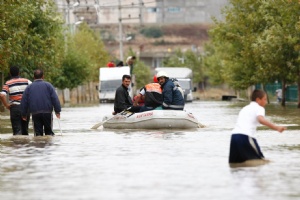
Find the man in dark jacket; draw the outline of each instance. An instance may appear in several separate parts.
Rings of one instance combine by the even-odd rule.
[[[162,105],[163,109],[183,110],[184,108],[184,103],[185,105],[184,99],[180,91],[179,90],[169,78],[165,71],[159,71],[157,74],[157,78],[161,86],[163,91],[162,93],[163,97],[163,101]]]
[[[28,110],[32,114],[32,118],[34,125],[34,130],[35,136],[43,136],[44,131],[46,135],[54,135],[52,128],[53,120],[52,113],[54,108],[56,117],[60,119],[61,106],[57,95],[53,86],[48,82],[44,81],[44,75],[42,70],[38,69],[34,71],[34,82],[25,89],[21,103],[22,116],[25,121]]]
[[[132,112],[139,112],[140,108],[140,106],[133,106],[132,100],[128,92],[129,87],[131,83],[131,76],[129,75],[123,75],[122,80],[122,85],[116,90],[114,104],[114,110],[113,114],[116,114],[121,112],[127,109]]]

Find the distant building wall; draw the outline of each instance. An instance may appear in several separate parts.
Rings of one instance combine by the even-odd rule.
[[[122,23],[143,23],[147,24],[156,23],[160,24],[185,23],[212,23],[212,16],[221,19],[221,9],[228,4],[228,0],[121,0],[121,17]],[[59,9],[63,14],[64,18],[68,19],[68,14],[69,10],[71,19],[69,23],[73,23],[78,19],[83,19],[89,24],[113,24],[119,22],[119,8],[118,1],[104,0],[70,0],[68,5],[67,0],[56,0]],[[72,6],[77,2],[81,2],[75,7]]]

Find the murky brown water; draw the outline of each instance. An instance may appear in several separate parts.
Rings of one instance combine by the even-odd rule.
[[[208,127],[197,130],[152,130],[144,131],[89,129],[96,123],[112,111],[113,104],[106,104],[83,107],[63,108],[61,123],[62,135],[61,137],[57,119],[53,120],[57,137],[34,138],[31,134],[31,137],[11,137],[10,129],[6,128],[8,134],[0,134],[0,199],[11,200],[86,199],[125,200],[186,200],[215,199],[230,200],[234,199],[253,200],[258,199],[287,200],[300,198],[299,180],[300,166],[300,112],[294,105],[284,109],[275,104],[269,105],[266,110],[269,119],[280,124],[287,125],[289,130],[281,134],[265,128],[259,128],[257,139],[266,158],[273,160],[269,164],[256,167],[238,168],[229,168],[228,163],[230,133],[235,123],[238,112],[245,103],[221,102],[199,102],[185,105],[187,110],[193,112],[200,122]],[[2,115],[1,124],[5,121]]]

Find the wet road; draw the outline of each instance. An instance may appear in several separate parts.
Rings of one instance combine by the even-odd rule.
[[[11,200],[71,199],[140,200],[164,200],[168,199],[177,200],[216,199],[229,200],[234,199],[253,200],[258,199],[287,200],[300,198],[299,180],[300,164],[300,131],[299,110],[292,106],[284,109],[277,105],[269,105],[266,110],[267,117],[274,122],[288,126],[288,130],[281,134],[266,128],[259,128],[257,139],[266,158],[273,161],[269,164],[257,167],[237,168],[229,168],[228,163],[230,132],[234,125],[239,110],[245,103],[239,103],[214,101],[200,102],[186,104],[186,110],[191,111],[206,128],[195,130],[117,130],[89,129],[112,111],[112,104],[105,104],[82,107],[64,107],[61,121],[62,137],[56,118],[54,122],[56,137],[12,137],[10,133],[0,135],[0,199]]]

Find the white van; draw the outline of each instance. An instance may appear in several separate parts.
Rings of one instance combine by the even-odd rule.
[[[110,67],[112,68],[106,67],[100,68],[99,79],[99,98],[100,102],[114,102],[115,96],[115,92],[118,87],[121,86],[122,82],[122,76],[126,74],[126,75],[130,75],[130,67],[128,66],[125,66],[121,67]],[[131,86],[129,89],[129,93],[131,97],[133,96]]]

